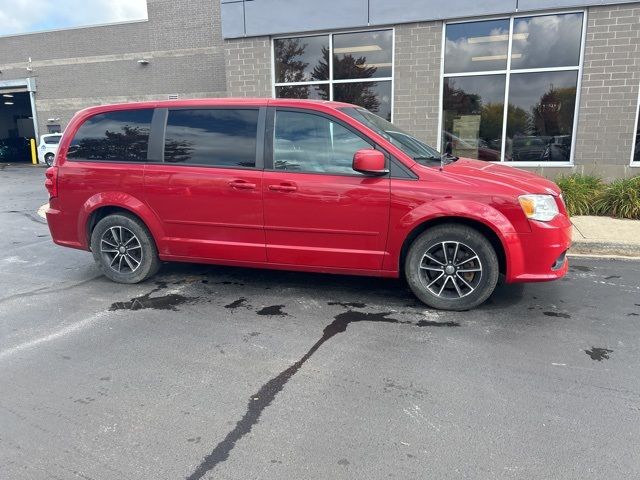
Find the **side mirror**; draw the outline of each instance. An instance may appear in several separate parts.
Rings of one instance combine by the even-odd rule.
[[[386,162],[385,155],[381,151],[370,149],[363,149],[358,151],[354,154],[352,166],[353,170],[357,171],[366,175],[377,176],[385,175],[390,172],[386,167]]]

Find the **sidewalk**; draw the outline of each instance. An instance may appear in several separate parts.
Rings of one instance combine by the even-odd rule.
[[[573,244],[569,252],[570,254],[615,255],[634,257],[640,257],[640,220],[624,220],[607,217],[591,216],[576,216],[571,219],[574,226],[573,231]]]

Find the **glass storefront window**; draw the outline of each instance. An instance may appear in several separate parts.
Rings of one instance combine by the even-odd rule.
[[[448,25],[446,29],[445,56],[445,73],[474,72],[483,71],[504,70],[507,66],[509,31],[509,20],[494,20],[478,22],[455,24]]]
[[[443,106],[443,151],[458,156],[488,161],[500,161],[501,155],[504,108],[505,75],[479,76],[447,78],[444,83]]]
[[[303,85],[276,86],[276,98],[282,98],[306,99],[323,100],[329,100],[329,84],[308,84]]]
[[[274,58],[276,83],[282,83],[327,80],[329,79],[328,65],[329,59],[329,35],[281,39],[274,40]]]
[[[632,162],[636,163],[640,165],[640,97],[639,99],[638,112],[638,116],[636,122],[636,130],[634,139],[633,143]]]
[[[578,74],[574,71],[564,72],[520,73],[511,75],[509,98],[506,151],[505,161],[524,161],[543,162],[552,161],[566,162],[570,160],[571,141],[574,117]]]
[[[572,14],[543,16],[515,19],[514,26],[511,69],[544,68],[575,66],[579,64],[583,21],[581,13]]]
[[[274,66],[275,78],[274,93],[277,98],[301,98],[342,101],[364,107],[390,121],[392,113],[393,47],[393,31],[389,29],[381,30],[278,39],[274,39]]]
[[[354,104],[365,108],[370,111],[391,122],[391,81],[384,81],[382,82],[358,82],[338,83],[333,85],[333,99],[337,101]]]
[[[583,43],[584,13],[569,13],[451,24],[446,26],[445,40],[441,148],[455,155],[491,161],[536,162],[570,162],[572,157],[574,121],[578,95],[581,48]]]
[[[392,76],[392,31],[363,32],[333,35],[333,67],[334,79],[384,78]]]

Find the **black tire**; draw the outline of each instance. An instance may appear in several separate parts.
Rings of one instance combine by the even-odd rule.
[[[91,249],[96,262],[104,274],[113,281],[120,283],[132,284],[141,282],[156,274],[161,265],[154,240],[144,223],[134,216],[126,213],[119,213],[106,216],[100,220],[92,231],[91,240]],[[121,253],[121,247],[125,249],[125,253]]]
[[[457,224],[444,224],[428,229],[414,240],[405,259],[405,273],[406,279],[413,293],[425,304],[436,309],[458,311],[472,309],[484,303],[494,291],[499,277],[499,263],[495,250],[487,238],[482,233],[468,226]]]
[[[45,164],[49,167],[51,167],[53,164],[53,160],[54,162],[55,155],[51,153],[49,153],[44,156],[44,158]]]

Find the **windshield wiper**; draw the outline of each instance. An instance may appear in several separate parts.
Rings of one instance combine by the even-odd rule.
[[[428,160],[439,161],[442,159],[438,156],[434,155],[429,155],[425,156],[417,156],[413,157],[413,160],[417,161]]]

